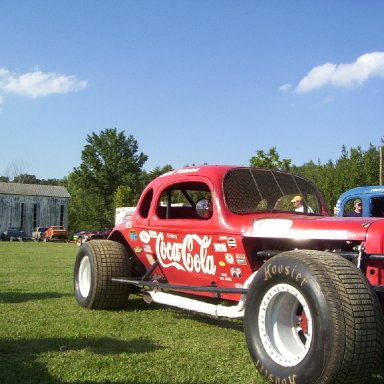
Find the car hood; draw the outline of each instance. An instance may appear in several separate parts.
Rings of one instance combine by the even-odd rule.
[[[255,217],[248,221],[248,225],[244,229],[244,236],[249,237],[289,238],[298,239],[323,239],[359,241],[365,241],[369,226],[378,221],[384,230],[384,220],[372,218],[346,218],[315,216],[310,216],[288,215],[290,216],[262,217]]]

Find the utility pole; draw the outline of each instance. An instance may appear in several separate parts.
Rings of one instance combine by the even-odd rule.
[[[384,147],[380,146],[379,153],[380,159],[379,164],[380,162],[379,171],[379,185],[383,185],[382,180],[382,170],[383,166],[382,153],[382,148]]]

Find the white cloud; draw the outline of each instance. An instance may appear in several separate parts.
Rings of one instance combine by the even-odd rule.
[[[299,93],[307,93],[326,86],[332,86],[338,88],[350,88],[363,85],[368,80],[371,78],[376,77],[384,78],[384,52],[373,52],[362,55],[354,63],[340,64],[327,63],[313,68],[297,85],[296,90]]]
[[[32,98],[36,98],[53,94],[66,94],[66,93],[79,91],[87,87],[87,81],[79,80],[74,76],[63,75],[52,72],[45,73],[37,69],[37,70],[19,75],[14,74],[4,68],[0,68],[0,92],[4,93],[15,94]]]
[[[284,93],[288,92],[291,88],[292,87],[291,84],[284,84],[279,87],[279,91]]]

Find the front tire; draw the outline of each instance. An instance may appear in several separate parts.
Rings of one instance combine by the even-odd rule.
[[[112,277],[131,277],[131,261],[126,250],[123,245],[117,242],[108,240],[92,240],[94,241],[84,243],[80,248],[76,258],[74,270],[74,290],[76,299],[79,305],[85,308],[92,309],[117,309],[126,307],[130,290],[130,285],[113,282]]]
[[[383,321],[377,298],[365,277],[351,262],[331,253],[314,251],[289,251],[272,258],[261,267],[249,288],[245,307],[244,328],[248,348],[256,367],[262,375],[272,382],[292,382],[299,384],[363,383],[367,381],[382,355]]]

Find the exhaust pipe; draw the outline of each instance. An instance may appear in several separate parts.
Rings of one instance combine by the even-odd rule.
[[[176,294],[162,292],[160,291],[148,291],[144,293],[143,299],[147,304],[153,302],[179,308],[205,314],[217,317],[238,318],[243,318],[244,314],[244,309],[246,297],[246,294],[242,294],[237,305],[229,306],[217,305],[203,302],[199,300],[183,297]],[[243,286],[244,288],[248,288],[256,273],[255,271],[246,281]]]

